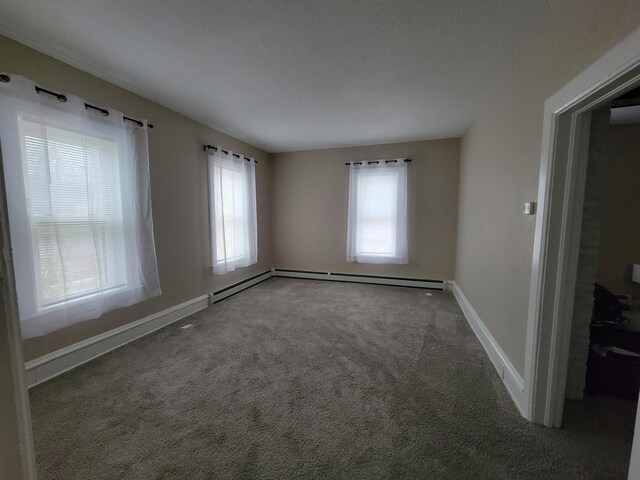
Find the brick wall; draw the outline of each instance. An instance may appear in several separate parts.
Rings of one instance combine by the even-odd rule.
[[[588,161],[585,186],[584,205],[582,222],[573,316],[566,387],[566,398],[582,400],[585,383],[586,371],[593,301],[593,286],[596,280],[600,246],[601,222],[601,194],[603,187],[603,179],[602,170],[607,166],[607,141],[610,117],[610,108],[605,108],[592,112],[590,132]]]

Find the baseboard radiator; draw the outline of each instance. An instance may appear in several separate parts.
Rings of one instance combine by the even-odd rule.
[[[273,268],[272,271],[274,276],[279,277],[320,280],[341,282],[360,283],[394,286],[410,287],[417,288],[439,290],[447,290],[449,284],[447,281],[439,280],[423,279],[400,277],[393,277],[369,275],[310,271]]]
[[[46,381],[157,330],[206,308],[213,304],[272,277],[274,272],[269,270],[208,294],[203,295],[109,331],[74,344],[25,363],[27,385],[31,387]]]

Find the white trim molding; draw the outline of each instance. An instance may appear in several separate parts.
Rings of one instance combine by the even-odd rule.
[[[196,298],[101,334],[92,337],[25,363],[28,387],[32,387],[70,370],[155,331],[190,315],[209,306],[209,295],[203,295]]]
[[[497,371],[514,403],[522,416],[526,417],[525,399],[523,378],[517,371],[509,359],[485,325],[471,304],[456,283],[452,281],[452,291],[470,326],[478,339],[482,345]]]
[[[25,363],[27,386],[32,387],[57,376],[155,331],[191,315],[234,294],[253,286],[273,276],[272,270],[263,273],[231,285],[215,292],[199,296],[195,298],[153,314],[133,322],[92,337]]]
[[[372,275],[351,274],[327,272],[318,272],[297,270],[279,269],[276,268],[272,270],[274,276],[302,279],[307,279],[331,281],[342,282],[372,284],[392,286],[399,286],[430,289],[441,290],[446,290],[449,282],[440,280],[432,280],[412,278],[376,276]]]

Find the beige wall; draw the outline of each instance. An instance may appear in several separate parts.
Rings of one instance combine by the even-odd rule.
[[[271,252],[270,197],[270,159],[268,154],[132,93],[0,35],[0,71],[23,75],[50,89],[72,93],[83,97],[90,103],[119,109],[129,116],[146,118],[156,126],[149,133],[151,190],[155,238],[162,295],[131,307],[109,312],[98,319],[80,323],[45,336],[27,340],[25,344],[25,357],[31,359],[162,310],[268,269],[272,266]],[[208,275],[209,256],[209,236],[205,156],[201,147],[204,143],[221,145],[257,159],[257,188],[259,255],[258,264],[221,276]]]
[[[640,124],[610,126],[608,143],[607,166],[603,171],[602,183],[604,187],[601,194],[602,224],[597,277],[597,282],[616,293],[628,293],[633,295],[634,299],[640,300],[640,284],[631,281],[633,263],[640,263]]]
[[[450,280],[454,275],[459,169],[459,139],[440,140],[320,150],[279,154],[273,155],[273,173],[272,196],[274,216],[273,227],[274,261],[276,267],[317,271],[325,271]],[[379,265],[346,263],[349,168],[345,163],[351,161],[397,158],[408,157],[413,159],[409,166],[408,185],[409,265]]]
[[[522,211],[523,201],[536,201],[540,160],[544,101],[627,35],[640,24],[640,11],[637,0],[563,0],[553,3],[540,25],[532,30],[516,63],[497,89],[494,96],[462,140],[460,188],[460,205],[456,273],[456,281],[496,340],[519,372],[523,374],[535,216],[523,216]]]

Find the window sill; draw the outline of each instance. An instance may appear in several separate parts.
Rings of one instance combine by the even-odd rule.
[[[62,309],[67,309],[93,301],[101,297],[119,295],[140,287],[138,286],[130,286],[124,285],[79,296],[77,296],[71,299],[50,304],[38,308],[37,315],[44,315]]]
[[[408,264],[408,258],[393,256],[375,255],[367,254],[369,255],[360,254],[354,256],[348,257],[348,262],[353,263],[383,264]]]

